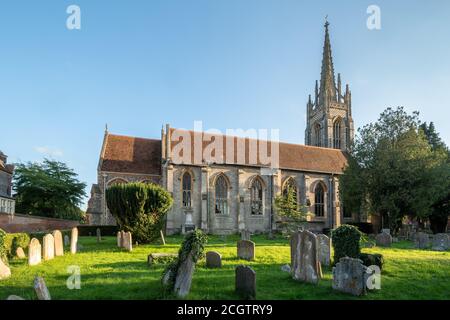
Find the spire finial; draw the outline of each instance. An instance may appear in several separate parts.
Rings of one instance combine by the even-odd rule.
[[[105,127],[105,134],[108,134],[108,125],[106,122]]]
[[[330,24],[328,20],[328,13],[325,17],[325,25],[324,25],[327,30],[329,25]]]

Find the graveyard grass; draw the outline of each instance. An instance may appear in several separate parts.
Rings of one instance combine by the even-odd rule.
[[[238,299],[234,292],[235,267],[240,264],[247,264],[256,271],[257,283],[257,299],[448,299],[450,290],[450,252],[437,252],[429,250],[415,250],[411,242],[394,243],[392,248],[365,248],[362,252],[383,254],[386,262],[382,273],[381,290],[372,292],[360,298],[334,291],[331,287],[332,276],[330,267],[323,267],[324,277],[318,286],[293,281],[289,274],[281,271],[281,266],[290,263],[290,250],[288,240],[280,238],[268,241],[264,235],[252,237],[256,244],[256,261],[249,262],[236,259],[236,243],[239,236],[228,236],[226,240],[214,236],[210,237],[206,250],[216,250],[222,254],[223,264],[222,269],[206,269],[204,259],[199,261],[195,272],[191,289],[188,299]],[[0,289],[0,300],[12,294],[29,299],[37,299],[33,290],[33,280],[36,275],[44,277],[53,299],[84,299],[91,300],[114,299],[172,299],[173,297],[163,295],[160,280],[164,265],[160,263],[148,268],[146,259],[149,253],[163,252],[176,253],[183,238],[179,236],[167,237],[165,246],[159,244],[135,246],[132,252],[127,252],[116,247],[116,237],[106,237],[99,245],[94,237],[80,237],[79,241],[82,246],[82,251],[72,256],[65,246],[65,255],[32,267],[27,265],[27,260],[11,260],[12,277],[1,282]],[[69,274],[67,268],[72,265],[79,266],[81,271],[81,290],[69,290],[66,285]]]

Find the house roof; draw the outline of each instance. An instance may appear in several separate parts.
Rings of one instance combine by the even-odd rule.
[[[161,140],[150,139],[110,134],[105,134],[105,139],[100,162],[100,170],[104,171],[142,174],[161,175]]]
[[[213,138],[211,134],[204,133],[171,128],[172,144],[171,142],[172,161],[181,164],[184,150],[180,147],[175,147],[183,141],[184,137],[189,137],[188,142],[191,146],[191,163],[195,163],[194,158],[194,148],[196,135],[203,135],[196,137],[203,140],[202,146],[203,150],[201,154],[202,162],[206,163],[205,154],[204,150],[210,143],[216,139],[222,139],[222,144],[223,152],[222,163],[231,164],[262,166],[268,166],[265,162],[258,157],[253,159],[254,155],[259,153],[260,146],[268,148],[267,155],[271,156],[271,147],[274,142],[262,140],[221,135]],[[282,169],[332,173],[341,173],[348,162],[345,154],[342,150],[294,144],[280,142],[278,145],[279,159],[278,167]],[[238,146],[244,147],[245,159],[238,160]],[[249,152],[252,146],[257,152],[253,152],[252,159]],[[174,155],[174,150],[180,154],[179,161]],[[231,151],[229,159],[227,158],[227,154]],[[233,145],[233,151],[227,150],[232,147]],[[263,150],[261,154],[267,154]],[[231,154],[235,154],[232,158]]]

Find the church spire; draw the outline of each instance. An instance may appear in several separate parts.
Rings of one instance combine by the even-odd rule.
[[[321,72],[320,89],[320,98],[323,105],[328,99],[330,99],[335,102],[336,98],[336,89],[334,71],[329,33],[329,23],[326,18],[325,26],[325,37],[323,51],[322,68]]]

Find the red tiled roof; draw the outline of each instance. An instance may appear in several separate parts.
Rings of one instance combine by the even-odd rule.
[[[279,142],[279,167],[282,169],[300,170],[318,172],[337,173],[342,173],[343,169],[347,163],[347,159],[345,154],[342,150],[301,145],[285,143]],[[263,166],[263,162],[259,158],[255,161],[249,158],[249,151],[251,142],[255,146],[258,154],[260,144],[267,147],[267,153],[270,157],[272,142],[269,141],[257,140],[246,138],[241,138],[222,135],[219,139],[222,138],[223,152],[223,163],[234,164],[238,164],[237,151],[236,152],[238,143],[245,143],[245,160],[243,165],[250,165]],[[209,141],[203,141],[202,145],[203,151],[211,142],[211,136],[206,133],[196,132],[171,128],[171,138],[172,136],[171,149],[173,151],[177,144],[182,142],[182,139],[176,141],[172,134],[176,131],[179,136],[183,136],[190,137],[191,151],[191,163],[194,163],[194,135],[200,135],[200,139]],[[234,159],[228,163],[227,158],[227,140],[233,141],[234,153]],[[206,162],[205,161],[202,150],[202,162]],[[172,155],[172,161],[177,159]],[[181,159],[184,152],[180,152]]]
[[[103,171],[116,172],[159,175],[161,174],[161,140],[132,137],[119,135],[107,134],[105,139],[104,152],[102,156],[100,169]]]

